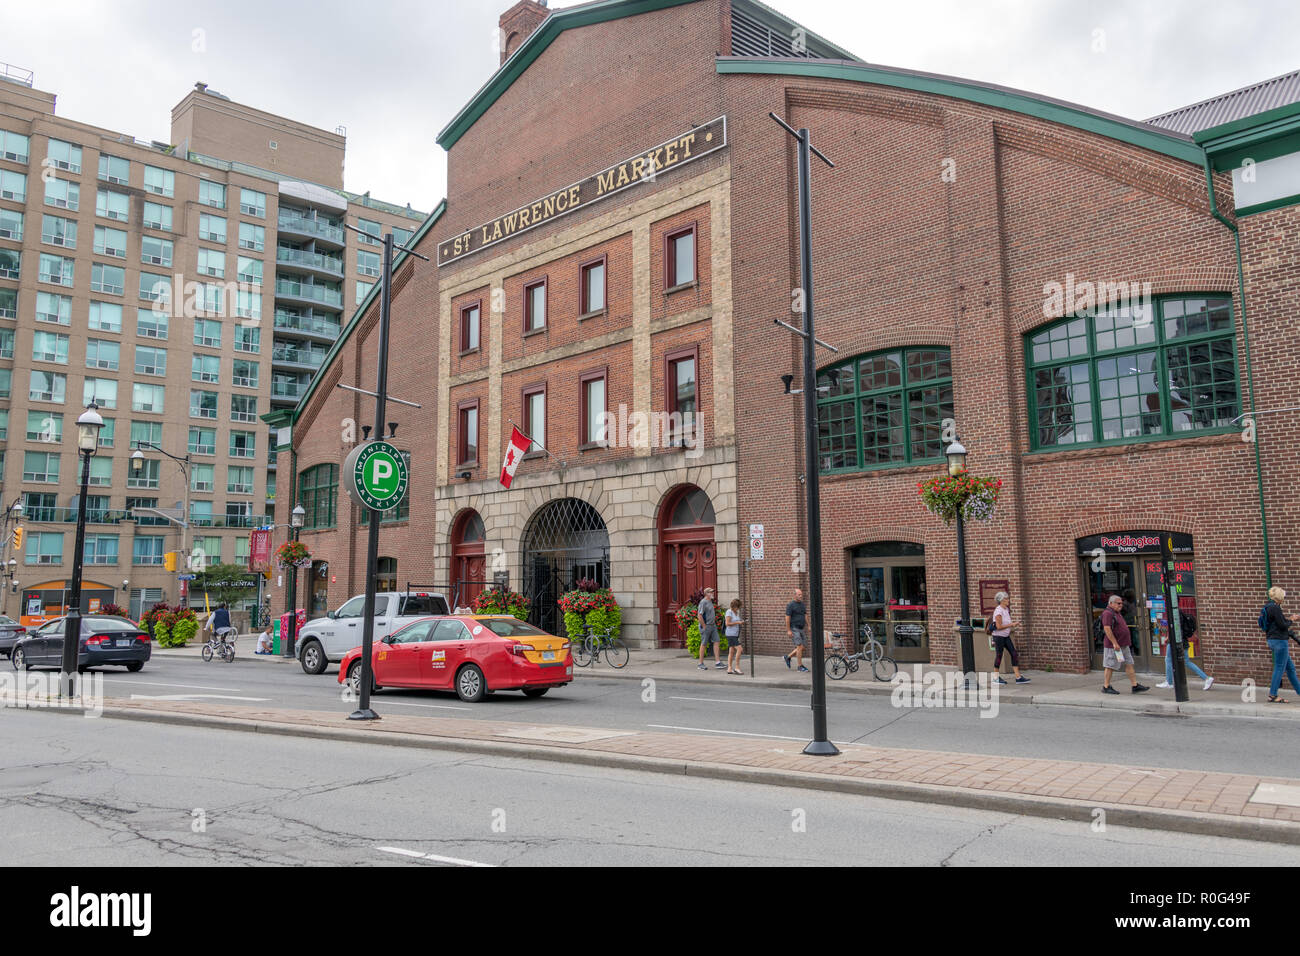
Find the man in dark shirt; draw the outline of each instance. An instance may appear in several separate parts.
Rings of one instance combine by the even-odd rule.
[[[1105,636],[1103,646],[1104,694],[1118,694],[1118,691],[1111,687],[1112,671],[1122,665],[1131,684],[1131,693],[1146,692],[1149,688],[1137,682],[1132,653],[1130,630],[1123,616],[1124,600],[1118,595],[1111,595],[1109,599],[1107,609],[1102,612],[1101,620]]]
[[[802,660],[806,644],[805,632],[806,628],[806,610],[803,600],[803,593],[801,589],[795,588],[794,597],[787,605],[786,614],[787,632],[793,646],[792,651],[782,657],[789,669],[791,666],[791,657],[795,658],[800,672],[807,672],[808,668],[803,665]]]

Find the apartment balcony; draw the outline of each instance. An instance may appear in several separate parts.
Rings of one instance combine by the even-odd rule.
[[[277,344],[272,348],[272,357],[273,367],[282,367],[293,370],[314,372],[321,367],[327,350],[300,348],[287,345]]]
[[[189,523],[190,528],[227,528],[231,529],[252,528],[273,523],[273,517],[265,515],[206,515],[202,516],[191,516]]]
[[[277,300],[284,300],[314,308],[321,308],[341,312],[343,304],[343,292],[323,286],[286,279],[277,278],[275,285],[275,295]]]
[[[77,509],[69,507],[37,507],[27,509],[23,515],[25,524],[40,524],[44,523],[75,524],[77,520]],[[86,513],[88,524],[119,524],[123,521],[134,520],[128,511],[117,510],[88,509]],[[165,519],[159,519],[161,523],[166,524]],[[152,523],[143,521],[139,523]]]
[[[342,258],[319,253],[277,246],[276,259],[278,265],[341,281],[344,275],[344,264]]]
[[[309,383],[305,381],[273,381],[271,388],[271,400],[295,402],[305,393]]]
[[[341,323],[338,319],[312,315],[304,316],[278,309],[274,313],[273,325],[279,339],[281,332],[287,333],[288,337],[310,339],[316,341],[334,342],[341,334]]]
[[[345,230],[340,226],[333,225],[324,220],[281,214],[277,220],[277,228],[280,233],[297,236],[306,239],[313,239],[341,248],[345,245]]]

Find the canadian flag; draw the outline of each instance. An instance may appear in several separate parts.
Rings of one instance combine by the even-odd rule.
[[[532,440],[517,428],[512,426],[512,433],[503,464],[500,477],[500,482],[505,488],[509,489],[514,475],[520,461],[532,444]]]

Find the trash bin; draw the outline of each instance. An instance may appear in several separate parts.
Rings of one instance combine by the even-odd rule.
[[[278,656],[281,652],[281,644],[280,637],[281,629],[280,627],[281,623],[279,619],[274,619],[272,622],[273,635],[272,642],[272,653]]]

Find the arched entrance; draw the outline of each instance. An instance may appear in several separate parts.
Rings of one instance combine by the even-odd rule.
[[[455,591],[454,601],[456,606],[472,606],[473,601],[485,586],[485,529],[481,518],[476,511],[469,509],[462,513],[454,523],[451,538],[452,566],[452,583]]]
[[[529,520],[522,539],[522,556],[524,593],[531,601],[530,622],[551,633],[562,633],[563,619],[556,605],[558,598],[580,580],[587,579],[594,581],[597,587],[607,587],[610,581],[609,538],[605,524],[598,511],[586,501],[574,498],[563,498],[551,502],[538,509]]]
[[[715,514],[707,494],[696,486],[687,485],[673,491],[666,498],[659,514],[658,604],[660,616],[657,638],[660,647],[681,647],[685,645],[685,635],[675,619],[675,612],[696,593],[706,587],[717,587],[717,553],[715,537]]]

